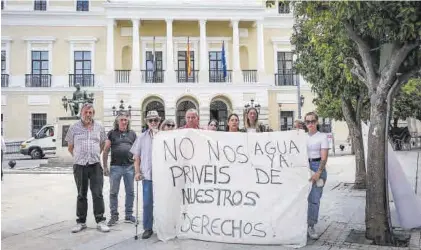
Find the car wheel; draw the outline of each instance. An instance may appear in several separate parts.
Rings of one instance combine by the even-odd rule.
[[[33,149],[31,152],[31,158],[34,159],[41,159],[42,157],[42,153],[40,149]]]

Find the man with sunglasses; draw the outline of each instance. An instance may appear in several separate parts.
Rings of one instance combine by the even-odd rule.
[[[135,177],[136,181],[142,180],[143,194],[143,222],[144,232],[141,239],[147,239],[151,237],[153,233],[153,200],[152,177],[152,141],[154,136],[158,131],[159,123],[161,119],[157,111],[153,110],[148,112],[145,119],[149,128],[137,138],[135,142],[130,151],[134,155]]]
[[[108,223],[108,226],[112,226],[116,224],[119,219],[118,206],[118,195],[120,186],[121,178],[123,178],[126,196],[125,199],[125,222],[130,223],[135,223],[136,219],[133,215],[134,191],[134,175],[133,156],[130,151],[137,137],[135,132],[130,129],[130,120],[128,115],[124,112],[120,112],[117,116],[114,123],[114,128],[108,133],[108,137],[105,143],[103,158],[104,176],[110,176],[110,205],[111,217]],[[109,171],[108,167],[108,158],[110,148],[111,150],[111,166]]]

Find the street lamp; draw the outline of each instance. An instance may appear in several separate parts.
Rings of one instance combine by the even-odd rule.
[[[124,101],[122,100],[121,99],[120,104],[118,111],[114,105],[112,108],[113,112],[113,116],[117,116],[122,113],[125,113],[129,115],[127,116],[131,116],[131,109],[132,109],[131,105],[129,105],[127,111],[125,108]]]
[[[251,99],[250,102],[245,104],[244,107],[244,112],[246,112],[249,110],[247,109],[254,108],[256,109],[259,114],[260,112],[261,105],[257,103],[254,103],[254,99]]]
[[[301,107],[303,106],[305,98],[302,94],[300,97],[300,101]]]

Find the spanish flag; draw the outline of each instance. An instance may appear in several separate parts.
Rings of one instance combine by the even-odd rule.
[[[191,67],[190,51],[190,47],[189,38],[188,36],[187,45],[187,76],[190,77],[192,72]]]

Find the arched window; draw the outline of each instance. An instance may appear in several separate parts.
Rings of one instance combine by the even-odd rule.
[[[228,110],[227,104],[225,102],[218,100],[214,100],[216,101],[212,101],[210,105],[210,119],[216,119],[218,122],[218,130],[222,130],[221,131],[225,130],[226,124],[227,124]]]
[[[161,118],[161,121],[165,120],[165,108],[162,102],[158,101],[150,101],[146,106],[144,111],[143,118],[145,118],[148,112],[152,110],[156,110]]]

